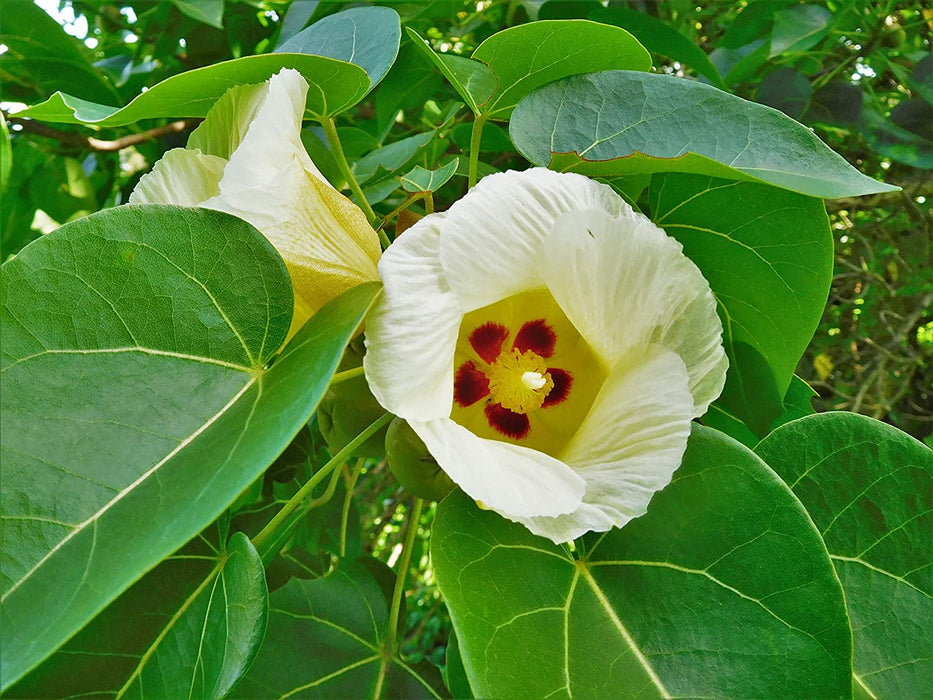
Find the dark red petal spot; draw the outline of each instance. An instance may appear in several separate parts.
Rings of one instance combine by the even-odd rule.
[[[504,326],[489,322],[475,329],[471,334],[469,338],[470,343],[473,348],[482,359],[489,364],[492,364],[498,357],[501,351],[502,345],[509,334],[508,329]]]
[[[473,404],[489,394],[489,380],[483,372],[476,369],[473,361],[469,361],[460,366],[454,380],[454,399],[461,406],[465,407]]]
[[[527,415],[514,412],[497,403],[488,403],[485,408],[485,414],[491,427],[498,432],[513,439],[521,439],[527,436],[530,430],[530,423]]]
[[[537,319],[526,323],[521,327],[512,346],[523,353],[529,350],[544,358],[552,357],[556,341],[556,334],[544,319]]]
[[[547,372],[552,378],[554,385],[550,391],[542,404],[542,408],[546,408],[552,405],[560,403],[566,399],[572,387],[573,379],[570,373],[561,369],[548,368]]]

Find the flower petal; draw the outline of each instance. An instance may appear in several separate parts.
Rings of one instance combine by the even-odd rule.
[[[676,352],[686,364],[695,405],[695,415],[702,415],[723,388],[728,362],[722,346],[722,326],[716,311],[716,303],[708,283],[694,263],[682,254],[682,245],[645,217],[625,205],[625,210],[615,218],[603,210],[580,211],[560,217],[547,241],[542,267],[547,286],[567,316],[609,368],[635,347],[655,342]]]
[[[442,468],[471,498],[513,520],[535,516],[558,516],[579,508],[585,487],[584,481],[564,463],[541,452],[508,443],[480,438],[450,419],[445,418],[426,422],[414,421],[409,422]]]
[[[129,204],[171,204],[193,207],[218,194],[220,181],[227,161],[220,157],[205,154],[198,150],[176,148],[166,152],[149,173],[143,176],[129,197]]]
[[[439,233],[444,220],[444,214],[436,214],[423,219],[400,236],[386,251],[378,265],[385,289],[367,319],[367,353],[364,358],[365,373],[373,394],[384,408],[406,419],[428,420],[449,417],[453,401],[454,353],[463,314],[445,279],[438,257]]]
[[[539,260],[544,243],[555,221],[564,213],[589,208],[603,209],[613,215],[621,213],[624,201],[607,186],[577,174],[560,174],[541,167],[519,172],[511,171],[487,176],[449,209],[440,254],[443,267],[451,287],[457,295],[465,311],[472,311],[519,292],[544,286]]]
[[[654,345],[634,349],[618,363],[605,382],[589,414],[560,457],[587,482],[582,505],[573,513],[555,518],[526,518],[519,520],[533,532],[559,542],[569,541],[588,531],[603,531],[620,526],[645,513],[652,495],[665,487],[680,464],[685,450],[694,408],[685,365],[677,354],[660,346]]]
[[[296,71],[283,70],[263,86],[250,86],[252,90],[267,90],[267,95],[258,107],[242,95],[231,104],[244,106],[253,118],[243,139],[232,154],[219,186],[220,194],[205,202],[201,206],[231,213],[251,223],[265,235],[281,254],[287,265],[296,291],[296,314],[310,315],[326,302],[346,289],[366,281],[378,279],[376,265],[380,255],[378,237],[360,209],[319,177],[300,141],[300,124],[308,85]],[[243,115],[236,115],[241,123]]]

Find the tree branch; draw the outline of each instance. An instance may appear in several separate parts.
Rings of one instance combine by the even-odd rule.
[[[87,136],[74,132],[61,130],[34,120],[9,116],[7,121],[12,124],[20,124],[22,131],[54,139],[62,143],[101,152],[114,152],[141,143],[171,134],[183,132],[194,128],[202,120],[198,119],[188,119],[175,121],[168,124],[138,133],[131,134],[114,140],[105,140]]]

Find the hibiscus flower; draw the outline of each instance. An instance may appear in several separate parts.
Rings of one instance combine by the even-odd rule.
[[[590,531],[607,531],[645,513],[652,495],[667,485],[683,457],[692,419],[703,414],[723,388],[727,364],[714,297],[700,270],[682,253],[682,246],[608,187],[579,175],[533,169],[489,175],[447,211],[425,217],[391,245],[378,264],[385,290],[367,320],[365,372],[373,394],[386,409],[407,420],[445,472],[475,501],[559,544]]]
[[[186,147],[169,150],[140,181],[130,197],[130,204],[156,203],[195,206],[227,212],[252,224],[270,241],[284,259],[292,279],[296,300],[290,336],[322,305],[350,287],[378,278],[376,265],[381,253],[378,237],[359,208],[330,185],[307,154],[300,137],[308,84],[296,70],[283,69],[264,84],[232,87],[211,109],[202,124],[191,134]]]

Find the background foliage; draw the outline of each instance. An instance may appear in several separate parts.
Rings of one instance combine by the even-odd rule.
[[[933,14],[919,2],[848,0],[800,3],[789,0],[745,2],[608,2],[552,0],[545,2],[436,0],[392,3],[406,26],[398,59],[376,90],[340,118],[339,137],[368,200],[394,231],[403,230],[419,214],[446,207],[466,191],[471,116],[462,96],[434,70],[417,37],[425,37],[438,54],[469,56],[482,41],[503,28],[533,19],[590,18],[628,28],[651,52],[657,71],[707,81],[736,95],[774,107],[803,122],[863,173],[902,187],[902,191],[827,202],[835,243],[836,263],[829,303],[797,373],[817,390],[816,408],[852,410],[884,420],[929,443],[933,432],[933,236],[933,60],[929,51]],[[22,104],[38,104],[59,89],[91,101],[120,106],[170,76],[229,59],[281,49],[304,27],[354,4],[311,0],[176,0],[125,2],[51,0],[25,10],[28,0],[11,0],[0,5],[0,73],[4,130],[10,137],[0,148],[2,255],[6,260],[34,238],[95,211],[124,203],[138,180],[165,150],[182,145],[198,119],[154,120],[121,127],[52,126],[15,117]],[[335,497],[322,512],[320,529],[301,533],[307,543],[327,538],[349,509],[349,525],[332,548],[396,565],[411,504],[383,462],[362,459],[342,470]],[[265,476],[260,504],[239,514],[241,528],[251,535],[262,527],[262,510],[288,499],[311,470],[364,426],[345,427],[326,396],[318,416]],[[429,568],[424,538],[412,557],[420,566],[403,622],[404,658],[445,664],[450,625]],[[479,173],[526,165],[494,113],[483,131]],[[303,142],[325,175],[338,187],[344,183],[319,126],[307,126]],[[321,572],[329,563],[284,558],[269,569],[270,583],[302,572]],[[352,381],[339,389],[352,397]],[[430,526],[433,505],[421,523]],[[471,89],[484,90],[481,76]]]

